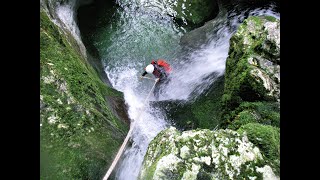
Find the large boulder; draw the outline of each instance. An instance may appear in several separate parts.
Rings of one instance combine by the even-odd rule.
[[[280,102],[280,20],[270,16],[261,17],[251,16],[240,25],[237,31],[230,40],[230,47],[226,64],[225,81],[225,87],[222,101],[227,108],[232,110],[244,101],[254,102],[255,101],[275,101]]]
[[[139,179],[186,179],[190,180],[195,179],[263,179],[279,179],[265,159],[259,148],[252,144],[245,133],[240,134],[231,130],[223,130],[211,131],[207,129],[180,132],[173,127],[171,127],[159,133],[149,145],[139,177]]]

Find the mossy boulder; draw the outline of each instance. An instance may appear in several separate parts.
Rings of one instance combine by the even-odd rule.
[[[40,159],[40,179],[101,179],[110,165],[128,130],[128,123],[118,118],[108,104],[109,99],[123,99],[123,94],[107,86],[102,82],[97,73],[93,68],[69,40],[71,36],[67,38],[65,34],[49,18],[46,12],[40,10]]]
[[[250,142],[247,136],[228,129],[224,130],[211,131],[207,129],[202,129],[180,132],[173,127],[170,127],[157,135],[150,143],[144,160],[140,174],[138,179],[186,179],[190,180],[195,179],[244,179],[248,178],[257,179],[261,179],[267,177],[271,179],[280,179],[274,174],[272,169],[256,146]]]
[[[174,10],[171,15],[184,21],[187,23],[198,24],[200,24],[213,18],[216,16],[219,10],[218,4],[216,0],[167,0],[167,4],[171,5],[172,9]]]
[[[194,129],[199,128],[206,129],[210,129],[212,130],[216,128],[220,125],[221,121],[221,113],[222,107],[221,102],[221,98],[223,94],[224,82],[224,76],[219,76],[221,77],[217,77],[209,89],[204,92],[193,102],[192,101],[191,109],[195,119],[197,120],[198,124],[198,126],[194,127]]]
[[[192,30],[186,33],[181,37],[180,41],[180,45],[185,48],[190,49],[188,48],[195,49],[201,49],[204,44],[208,44],[212,39],[212,35],[217,33],[217,27],[221,26],[225,21],[225,18],[226,20],[228,14],[226,10],[222,9],[223,10],[220,10],[216,18],[213,19],[207,22],[202,26]]]
[[[230,38],[230,47],[226,63],[225,80],[225,85],[224,94],[222,100],[227,109],[232,110],[239,106],[244,101],[254,102],[257,101],[280,101],[280,20],[270,16],[261,17],[251,16],[242,23],[235,34]]]
[[[178,101],[180,100],[172,101],[165,101],[153,102],[153,107],[162,107],[163,111],[165,111],[167,118],[180,130],[187,130],[199,128],[209,129],[213,129],[217,127],[220,123],[221,119],[221,98],[223,93],[224,83],[224,75],[219,77],[215,78],[215,80],[210,87],[203,92],[199,97],[192,101]]]

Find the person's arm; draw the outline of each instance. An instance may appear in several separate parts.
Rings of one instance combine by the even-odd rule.
[[[145,70],[144,73],[140,76],[145,76],[147,73]]]

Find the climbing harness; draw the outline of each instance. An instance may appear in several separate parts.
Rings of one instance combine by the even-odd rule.
[[[121,155],[122,154],[125,147],[128,141],[130,136],[131,136],[132,130],[134,129],[136,122],[137,121],[133,121],[133,123],[127,135],[118,152],[114,160],[108,170],[106,174],[103,179],[103,180],[107,180],[111,174]],[[136,119],[138,120],[144,109],[145,105],[145,104],[149,98],[152,92],[155,87],[156,84],[159,80],[159,78],[155,79],[147,77],[142,76],[142,78],[154,80],[155,82],[149,93],[143,103],[142,108]]]

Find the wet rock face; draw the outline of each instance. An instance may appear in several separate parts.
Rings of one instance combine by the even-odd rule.
[[[208,21],[202,26],[192,30],[183,35],[180,40],[180,45],[185,48],[188,49],[199,49],[205,44],[209,43],[211,39],[210,37],[217,32],[216,27],[222,26],[224,22],[227,17],[227,11],[221,10],[220,11],[215,18],[209,21]]]
[[[230,9],[244,10],[245,9],[251,8],[253,9],[261,7],[267,7],[271,5],[274,5],[277,12],[280,12],[280,0],[222,0],[224,1],[219,1],[220,5],[225,8]]]
[[[219,10],[217,1],[215,0],[167,0],[167,4],[173,5],[172,6],[175,11],[175,17],[184,20],[182,21],[187,21],[194,24],[198,24],[203,23],[210,18],[212,19],[217,14]]]
[[[182,130],[188,130],[200,128],[211,129],[215,128],[220,122],[221,110],[221,98],[223,93],[224,85],[224,76],[220,76],[212,83],[211,87],[206,90],[194,101],[185,101],[179,100],[171,101],[173,100],[163,101],[158,101],[152,102],[152,106],[156,108],[163,108],[164,112],[165,112],[168,119],[177,129]]]
[[[139,179],[220,179],[240,179],[249,177],[259,179],[263,177],[272,177],[274,180],[278,178],[273,172],[269,165],[265,161],[259,149],[250,142],[245,134],[238,134],[237,132],[230,130],[225,130],[211,131],[207,129],[180,132],[173,127],[171,127],[158,134],[158,136],[150,143],[140,174]]]
[[[40,10],[40,119],[40,175],[41,179],[100,179],[104,176],[106,167],[110,165],[128,130],[128,124],[119,119],[120,115],[114,112],[112,108],[122,108],[120,107],[109,107],[107,99],[112,99],[114,100],[123,99],[123,94],[105,85],[99,78],[96,72],[80,54],[59,27],[54,24],[48,16],[47,12]]]
[[[280,92],[280,20],[274,18],[269,16],[260,17],[252,16],[247,19],[239,26],[237,31],[230,40],[230,47],[226,64],[225,81],[224,93],[222,97],[223,110],[222,121],[222,127],[235,130],[241,133],[245,132],[251,142],[259,148],[265,160],[275,174],[279,176],[280,172]],[[269,167],[258,170],[268,171]],[[263,177],[268,179],[266,175]]]
[[[225,82],[226,84],[223,99],[224,103],[232,109],[244,101],[275,101],[280,102],[280,20],[274,18],[269,16],[261,17],[252,16],[245,20],[242,25],[240,25],[237,31],[230,40],[230,46],[226,66]]]
[[[260,17],[252,16],[245,20],[242,25],[238,29],[232,40],[234,45],[235,43],[242,44],[242,50],[247,52],[252,50],[254,54],[255,53],[261,56],[266,58],[268,60],[278,64],[280,63],[280,20],[278,20],[273,17],[268,16],[264,17]]]

